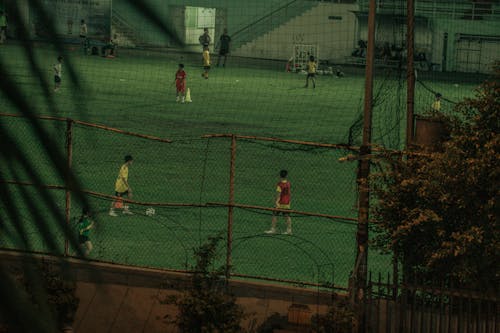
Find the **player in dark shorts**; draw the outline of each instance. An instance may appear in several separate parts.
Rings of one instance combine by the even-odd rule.
[[[227,32],[227,29],[224,29],[224,31],[220,38],[219,45],[219,55],[218,57],[216,66],[218,67],[220,62],[221,57],[224,57],[223,64],[222,66],[225,67],[228,53],[229,55],[230,45],[231,39]]]

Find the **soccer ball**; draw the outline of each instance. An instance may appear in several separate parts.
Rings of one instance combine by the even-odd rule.
[[[147,216],[151,216],[155,215],[155,209],[151,207],[150,207],[146,209],[145,213]]]

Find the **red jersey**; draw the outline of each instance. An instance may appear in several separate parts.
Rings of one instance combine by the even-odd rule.
[[[290,181],[286,180],[284,181],[280,181],[277,185],[277,192],[279,192],[280,193],[279,204],[287,205],[290,204],[291,196],[291,186]]]
[[[176,83],[179,83],[183,81],[186,77],[186,73],[183,69],[179,69],[176,73],[175,77]]]
[[[177,92],[184,92],[185,90],[185,83],[186,73],[183,69],[179,69],[176,73],[175,80]]]

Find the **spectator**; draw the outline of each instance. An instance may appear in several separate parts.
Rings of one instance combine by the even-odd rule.
[[[362,40],[358,40],[358,48],[353,51],[352,56],[359,57],[363,57],[363,59],[366,55],[366,50],[367,46],[366,42]]]
[[[88,41],[87,37],[88,31],[87,26],[84,19],[82,19],[80,25],[80,33],[79,35],[81,40],[81,44],[85,55],[87,54],[88,45]]]
[[[228,34],[227,29],[224,29],[224,31],[220,38],[219,45],[219,55],[218,57],[216,66],[218,67],[220,62],[220,57],[224,57],[223,65],[221,66],[225,67],[228,53],[229,54],[231,38]]]

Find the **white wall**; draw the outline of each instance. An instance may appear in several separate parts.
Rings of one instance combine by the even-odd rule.
[[[348,4],[324,3],[318,3],[317,6],[307,11],[302,16],[297,17],[251,42],[233,51],[233,55],[249,57],[276,59],[285,60],[290,58],[293,54],[293,44],[318,44],[319,48],[319,59],[340,60],[351,54],[356,42],[355,38],[357,21],[355,15],[351,12],[358,9],[358,5]],[[342,18],[341,20],[331,20],[328,16],[338,16]]]

